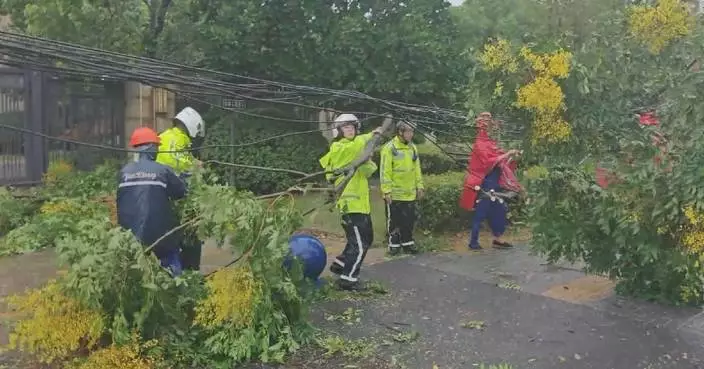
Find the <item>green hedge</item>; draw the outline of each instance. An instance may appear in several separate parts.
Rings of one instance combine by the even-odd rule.
[[[428,175],[424,177],[426,192],[425,198],[419,202],[418,226],[424,230],[434,232],[463,231],[467,230],[473,213],[461,209],[458,204],[464,181],[465,171],[453,171],[438,175]],[[526,215],[526,208],[521,198],[509,204],[509,213],[507,217],[509,221],[514,224],[525,221]]]
[[[433,232],[452,231],[458,231],[466,229],[467,225],[468,214],[459,207],[458,202],[463,184],[465,172],[454,171],[438,175],[425,175],[424,179],[426,191],[425,196],[419,203],[418,212],[418,225],[420,229]]]
[[[257,166],[289,169],[309,173],[321,170],[318,160],[327,151],[328,143],[321,134],[301,134],[268,141],[259,144],[240,147],[207,148],[201,152],[202,159]],[[257,141],[284,134],[310,130],[318,128],[308,124],[284,122],[232,114],[209,123],[209,130],[204,145],[226,145],[241,144]],[[270,193],[283,190],[293,185],[298,176],[288,173],[212,165],[212,169],[228,183],[238,188],[248,190],[258,194]]]

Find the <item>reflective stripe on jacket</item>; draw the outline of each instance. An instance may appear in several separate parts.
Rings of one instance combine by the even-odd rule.
[[[117,201],[118,222],[123,228],[131,230],[138,240],[147,246],[151,245],[166,233],[174,228],[179,224],[177,215],[171,206],[171,201],[184,197],[186,193],[186,185],[169,167],[155,162],[145,153],[138,160],[128,164],[121,170],[117,195]],[[161,258],[181,246],[181,236],[179,232],[175,232],[161,241],[153,250],[156,255]]]
[[[159,148],[159,152],[157,156],[157,162],[168,166],[178,173],[188,172],[192,170],[194,163],[194,157],[190,151],[192,142],[190,136],[180,128],[173,127],[168,129],[159,135],[161,142]],[[186,150],[179,152],[170,152],[168,151]]]
[[[383,194],[391,194],[392,200],[405,201],[412,201],[416,200],[417,190],[424,188],[422,177],[421,167],[416,146],[412,143],[406,144],[397,136],[382,148],[380,155],[380,174],[381,190]]]
[[[336,205],[342,214],[351,213],[370,214],[371,211],[368,178],[376,172],[377,168],[376,163],[369,161],[360,166],[355,172],[351,179],[343,191]],[[372,137],[374,133],[370,133],[355,136],[352,140],[344,138],[331,144],[330,149],[319,161],[321,166],[328,172],[342,168],[349,164],[361,154],[367,143]],[[344,176],[340,176],[335,181],[335,186],[342,182]],[[326,178],[330,181],[333,177],[333,173],[326,173]]]

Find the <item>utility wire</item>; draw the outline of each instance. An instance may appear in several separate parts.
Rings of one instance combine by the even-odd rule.
[[[87,54],[100,54],[129,61],[133,65],[146,64],[149,68],[157,67],[179,73],[188,72],[199,74],[209,74],[227,78],[248,80],[263,85],[276,87],[281,94],[287,89],[297,91],[313,92],[349,98],[369,100],[386,104],[390,107],[396,107],[409,110],[420,110],[436,112],[465,119],[464,112],[456,110],[405,103],[374,98],[368,95],[354,91],[329,89],[316,87],[302,86],[286,83],[270,81],[264,79],[194,67],[156,59],[152,59],[92,48],[44,38],[16,33],[3,31],[0,35],[7,39],[11,39],[43,45],[52,45],[62,50],[70,50]]]
[[[358,92],[337,90],[288,84],[239,75],[218,72],[161,61],[83,47],[62,42],[8,32],[0,32],[0,50],[5,51],[6,57],[3,63],[22,67],[29,65],[50,70],[98,77],[134,80],[149,84],[176,84],[195,89],[215,91],[220,95],[255,101],[289,105],[302,108],[319,109],[324,107],[300,103],[288,100],[302,100],[305,96],[295,96],[282,99],[281,95],[292,95],[296,93],[323,95],[354,100],[361,100],[393,108],[392,114],[402,112],[417,120],[426,119],[429,124],[435,123],[426,116],[442,117],[444,124],[464,125],[466,118],[460,111],[402,103],[375,98]],[[205,74],[252,81],[265,86],[264,89],[247,84],[237,84],[201,77]],[[77,65],[82,69],[69,68],[65,65],[59,65],[56,61]],[[383,118],[383,114],[364,112],[351,112],[365,114]],[[273,98],[255,96],[260,93],[274,94]],[[340,111],[328,107],[328,110],[340,113]],[[246,95],[241,92],[249,92],[253,94]],[[190,77],[187,72],[196,74]],[[272,90],[266,88],[277,88]]]
[[[82,146],[111,151],[130,153],[136,153],[143,152],[140,150],[127,148],[107,145],[94,143],[58,137],[24,128],[22,128],[0,123],[0,129],[6,129],[11,131],[23,133],[44,138],[49,140]],[[314,130],[292,132],[278,135],[245,143],[239,144],[206,145],[197,147],[192,149],[159,151],[161,153],[174,153],[189,152],[193,150],[199,150],[215,148],[231,148],[252,146],[261,144],[270,141],[298,135],[316,133],[327,131],[329,129],[318,129]]]

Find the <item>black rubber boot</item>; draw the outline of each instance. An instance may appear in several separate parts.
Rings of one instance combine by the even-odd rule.
[[[341,275],[343,271],[343,267],[336,263],[332,263],[329,268],[330,272],[336,275]]]
[[[361,282],[357,281],[355,282],[349,281],[342,279],[338,279],[337,284],[338,288],[345,291],[349,291],[353,292],[357,291],[364,291],[365,287]]]
[[[405,254],[414,255],[420,253],[415,245],[410,245],[412,246],[404,246],[402,247]]]

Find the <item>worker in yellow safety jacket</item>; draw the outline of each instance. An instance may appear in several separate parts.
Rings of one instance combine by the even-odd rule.
[[[344,290],[359,290],[363,288],[359,281],[360,270],[367,252],[373,241],[373,233],[371,216],[370,193],[368,180],[377,170],[376,164],[370,160],[358,167],[339,197],[336,205],[342,216],[342,226],[346,235],[347,243],[341,255],[337,256],[330,268],[331,272],[339,276],[338,287]],[[321,165],[325,170],[327,179],[337,185],[343,181],[343,175],[336,178],[332,172],[348,165],[362,153],[367,143],[374,135],[383,133],[381,127],[368,134],[358,134],[362,123],[352,114],[342,114],[335,119],[333,134],[334,138],[329,150],[319,161]]]
[[[416,147],[412,140],[414,133],[414,127],[409,122],[399,122],[396,127],[396,136],[382,147],[380,155],[380,173],[381,191],[384,197],[386,205],[387,231],[389,252],[393,255],[402,251],[413,254],[417,252],[413,234],[414,225],[416,218],[416,200],[423,196],[424,190],[420,160]]]
[[[160,134],[161,143],[159,147],[159,153],[157,157],[157,162],[168,166],[178,173],[189,172],[196,166],[200,166],[200,162],[192,155],[192,140],[198,137],[204,137],[204,123],[202,118],[196,110],[190,107],[186,107],[173,118],[173,126]]]
[[[156,162],[169,166],[179,175],[188,175],[195,167],[199,167],[203,164],[192,155],[192,140],[204,136],[204,122],[200,114],[194,108],[186,107],[173,118],[173,126],[160,134],[160,142]],[[202,250],[202,242],[191,232],[187,232],[184,236],[180,254],[183,270],[199,270]]]

